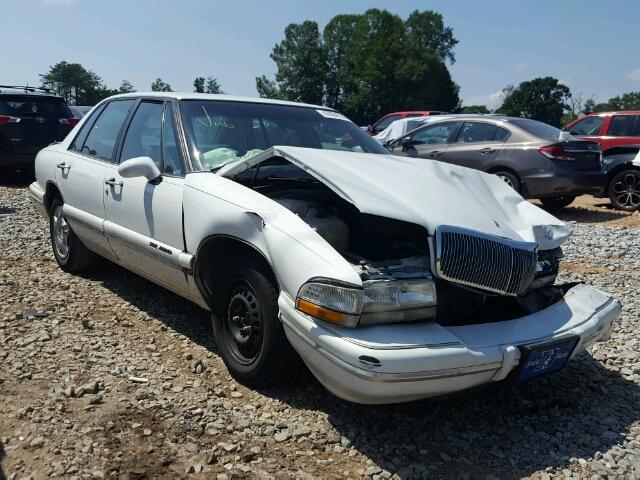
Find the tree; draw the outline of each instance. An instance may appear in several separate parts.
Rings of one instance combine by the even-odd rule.
[[[104,84],[100,76],[94,72],[86,69],[81,65],[77,63],[69,63],[65,61],[61,61],[50,68],[49,72],[40,75],[42,86],[50,89],[55,93],[63,97],[69,104],[76,105],[85,105],[90,106],[109,96],[114,94],[114,90],[109,90]]]
[[[128,81],[127,80],[123,80],[119,88],[118,89],[118,93],[131,93],[136,91],[135,87]]]
[[[207,77],[205,92],[211,94],[222,94],[224,93],[216,78],[211,76]]]
[[[606,102],[594,105],[592,111],[605,111],[628,110],[635,110],[640,109],[640,90],[635,92],[629,92],[625,93],[620,96],[612,97]]]
[[[275,45],[270,56],[276,64],[277,70],[275,77],[278,87],[284,97],[294,101],[310,103],[323,103],[324,86],[322,80],[325,76],[326,66],[320,33],[316,22],[306,21],[301,24],[290,24],[285,29],[285,37],[282,41]]]
[[[172,91],[171,86],[167,83],[164,82],[161,78],[157,78],[151,85],[151,90],[155,92],[170,92]]]
[[[565,110],[569,109],[568,101],[572,97],[569,88],[552,77],[543,77],[523,82],[505,96],[502,106],[495,111],[503,114],[537,120],[559,127]]]
[[[204,93],[205,91],[205,78],[203,77],[197,77],[196,79],[195,77],[193,84],[195,89],[194,92],[197,93]]]
[[[405,20],[385,10],[371,9],[360,15],[337,15],[330,20],[320,35],[316,22],[306,21],[300,24],[290,24],[285,30],[285,38],[274,47],[271,56],[277,67],[275,81],[262,76],[256,78],[256,88],[261,96],[323,104],[339,109],[359,123],[367,123],[392,110],[421,109],[453,110],[459,107],[459,88],[452,80],[444,61],[454,62],[453,48],[457,42],[450,28],[445,27],[441,15],[428,11],[423,12],[415,11]]]
[[[459,113],[464,114],[487,114],[491,113],[489,109],[486,106],[482,105],[471,105],[467,106],[462,106],[460,109]]]

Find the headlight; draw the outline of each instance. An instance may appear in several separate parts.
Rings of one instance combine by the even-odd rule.
[[[363,289],[313,281],[301,286],[296,302],[297,309],[314,317],[344,326],[354,327],[359,324],[367,325],[426,319],[435,316],[436,296],[435,283],[431,280],[422,279],[405,281],[378,281],[366,282]]]
[[[298,294],[296,305],[297,309],[317,318],[341,325],[345,326],[354,327],[358,324],[359,316],[362,310],[363,298],[363,293],[362,289],[348,287],[324,283],[315,282],[311,282],[302,286]]]
[[[364,302],[360,324],[367,324],[386,323],[415,320],[429,318],[435,316],[436,296],[435,283],[431,280],[420,279],[422,280],[396,281],[373,281],[364,285]]]

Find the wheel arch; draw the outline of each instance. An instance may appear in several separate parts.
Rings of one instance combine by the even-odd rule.
[[[226,275],[230,267],[228,261],[231,257],[241,255],[253,259],[261,264],[268,270],[279,291],[280,285],[275,270],[265,254],[256,246],[240,238],[224,234],[218,234],[209,236],[203,240],[198,247],[193,265],[193,278],[201,294],[212,311],[215,308],[218,300],[216,296],[219,290],[219,285],[223,284]]]
[[[48,180],[45,185],[44,204],[47,214],[51,213],[50,212],[50,208],[54,198],[59,197],[64,203],[64,199],[60,190],[56,184],[52,180]]]
[[[487,169],[487,173],[491,174],[495,174],[497,172],[502,171],[506,171],[516,176],[516,177],[522,184],[522,180],[520,176],[513,168],[506,166],[500,165],[496,165],[498,166],[492,166],[488,171]]]

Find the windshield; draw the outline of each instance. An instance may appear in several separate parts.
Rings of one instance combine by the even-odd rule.
[[[388,154],[387,150],[345,117],[335,111],[293,106],[256,103],[210,100],[182,100],[180,109],[184,128],[195,157],[203,170],[217,169],[226,164],[251,157],[273,146],[291,146],[370,153]]]
[[[18,117],[44,117],[67,118],[72,116],[63,98],[31,95],[4,95],[0,97],[0,115],[6,115]]]
[[[528,119],[512,119],[511,122],[524,130],[537,137],[545,139],[557,140],[561,138],[562,132],[561,130],[557,128],[539,121]]]

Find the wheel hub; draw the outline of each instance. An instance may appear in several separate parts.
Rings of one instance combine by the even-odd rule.
[[[244,362],[251,361],[256,358],[260,351],[262,342],[262,322],[260,306],[254,293],[249,286],[244,284],[238,286],[233,290],[229,301],[226,325],[231,348],[235,355],[240,360]]]
[[[640,174],[633,172],[628,172],[614,183],[613,187],[613,191],[617,202],[620,206],[633,209],[640,207]]]
[[[69,238],[70,228],[64,216],[62,206],[58,205],[55,209],[53,215],[53,239],[56,252],[60,258],[65,259],[69,253]]]

